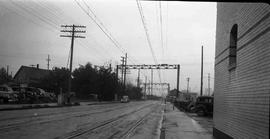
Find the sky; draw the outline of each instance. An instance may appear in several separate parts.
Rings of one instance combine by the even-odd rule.
[[[14,75],[18,70],[21,65],[29,66],[39,64],[40,68],[47,69],[47,63],[46,59],[50,54],[50,69],[53,67],[67,67],[71,42],[71,38],[59,37],[67,34],[59,31],[65,28],[60,25],[82,25],[86,26],[86,33],[77,34],[87,38],[76,38],[74,44],[73,69],[90,62],[94,65],[105,66],[111,63],[113,68],[120,64],[121,57],[127,52],[128,58],[128,64],[155,64],[147,38],[136,0],[59,0],[55,1],[51,0],[0,0],[0,67],[9,67],[10,72]],[[207,2],[153,1],[139,1],[141,8],[146,30],[149,35],[152,48],[158,64],[180,64],[180,90],[186,90],[187,86],[187,78],[190,78],[189,87],[192,92],[200,92],[201,58],[201,47],[204,46],[204,88],[208,88],[208,73],[210,73],[210,87],[213,88],[214,78],[215,35],[216,27],[216,2]],[[160,79],[158,71],[154,71],[153,82],[159,82],[170,83],[171,89],[176,88],[176,70],[160,70]],[[127,76],[128,82],[136,84],[138,70],[131,70]],[[143,83],[146,77],[150,81],[150,70],[141,70],[140,78]],[[111,38],[107,37],[104,32],[106,32]],[[99,27],[103,28],[103,32]]]

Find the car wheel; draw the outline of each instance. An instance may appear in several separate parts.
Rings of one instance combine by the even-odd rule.
[[[200,110],[196,110],[198,111],[196,112],[198,116],[205,116],[205,111],[202,109],[198,109]]]

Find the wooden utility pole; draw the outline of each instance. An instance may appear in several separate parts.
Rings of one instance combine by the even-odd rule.
[[[49,54],[47,60],[46,58],[47,64],[47,69],[49,70],[50,63],[51,59],[50,60],[50,56]]]
[[[138,73],[137,84],[138,89],[140,86],[140,69],[138,69]]]
[[[123,84],[124,78],[123,80],[124,74],[124,69],[125,57],[120,57],[122,58],[121,61],[122,62],[121,67],[121,84]]]
[[[210,97],[210,73],[208,73],[208,94]]]
[[[147,76],[145,76],[145,80],[144,89],[144,95],[146,99],[147,93],[146,94],[147,87],[146,89],[147,80]]]
[[[116,65],[116,78],[118,82],[118,73],[119,67],[120,66]]]
[[[203,45],[201,48],[201,81],[200,92],[200,96],[204,95],[203,94]]]
[[[189,82],[190,78],[188,76],[187,81],[187,93],[189,93]]]
[[[6,68],[7,74],[7,76],[6,74],[8,80],[9,72],[9,65],[7,65],[7,70]]]
[[[178,98],[179,94],[179,88],[180,80],[179,82],[180,74],[180,65],[178,63],[177,68],[177,89],[176,98]]]
[[[153,95],[153,69],[151,69],[151,95]]]
[[[126,84],[126,71],[127,67],[126,69],[127,61],[127,52],[125,55],[125,61],[124,74],[124,91],[126,87],[125,88]]]
[[[68,87],[68,99],[67,103],[70,103],[70,96],[69,98],[71,91],[71,81],[72,69],[73,55],[74,39],[77,38],[86,38],[83,36],[76,35],[76,33],[84,33],[87,31],[77,30],[75,29],[78,28],[86,28],[86,26],[82,26],[76,25],[72,24],[74,25],[62,25],[60,26],[66,28],[64,29],[69,28],[71,28],[71,30],[61,30],[61,32],[63,32],[72,33],[68,35],[60,35],[60,37],[67,37],[71,38],[71,46],[70,51],[71,49],[70,53],[71,51],[70,62],[69,74]]]

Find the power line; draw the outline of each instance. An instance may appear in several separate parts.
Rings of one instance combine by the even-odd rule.
[[[146,23],[144,17],[143,10],[141,4],[139,0],[136,0],[137,4],[141,19],[143,25],[147,40],[149,48],[150,48],[151,53],[154,60],[155,64],[158,64],[158,62],[154,52],[152,46],[150,39],[150,38],[147,28]],[[161,83],[160,71],[159,72],[159,79]]]
[[[148,45],[151,51],[151,53],[155,63],[156,65],[158,63],[156,57],[154,53],[150,39],[146,25],[143,12],[142,7],[139,1],[140,0],[136,0],[138,8],[140,14],[141,20],[143,24],[144,29],[147,39]]]
[[[126,53],[124,49],[120,44],[110,32],[106,27],[104,24],[98,17],[92,9],[86,2],[85,0],[82,0],[84,5],[86,6],[87,10],[89,10],[93,16],[93,17],[85,10],[77,0],[74,0],[80,7],[94,22],[102,31],[113,43],[123,54]],[[129,53],[129,58],[132,62],[134,61],[135,63],[136,59],[135,61]]]
[[[20,4],[20,5],[12,1],[11,1],[13,5],[17,6],[18,7],[30,15],[32,15],[48,25],[54,29],[52,29],[50,28],[51,31],[55,33],[55,30],[58,30],[58,23],[59,25],[62,21],[61,20],[62,19],[65,19],[60,17],[62,17],[62,15],[52,14],[54,15],[46,17],[42,14],[40,14],[38,10],[35,9],[37,9],[41,10],[41,8],[45,6],[40,6],[38,3],[32,3],[35,5],[31,5],[31,3],[26,3],[29,5],[27,6],[24,4]],[[48,9],[45,11],[52,13],[56,13],[51,11],[50,10],[50,9]],[[98,55],[95,53],[97,56],[101,56],[99,55]],[[42,17],[41,19],[38,17]],[[57,20],[57,19],[61,19],[60,20]],[[45,8],[42,9],[43,10]],[[56,19],[55,21],[54,19],[55,19]],[[69,21],[71,21],[70,19]]]
[[[88,4],[83,0],[84,5],[85,5],[90,12],[91,12],[94,17],[92,17],[86,9],[82,7],[82,5],[76,0],[74,0],[76,3],[83,11],[98,27],[109,39],[114,45],[115,46],[123,53],[125,53],[125,50],[121,47],[120,43],[116,40],[105,26],[97,16]],[[137,60],[135,60],[133,59],[132,56],[129,56],[130,61],[133,63]]]
[[[109,35],[111,34],[106,31],[105,30],[91,15],[87,12],[77,0],[74,0],[77,4],[89,18],[93,21],[94,21],[94,22],[99,28],[111,41],[122,53],[125,53],[123,49],[122,51],[123,47],[122,49],[118,44],[118,43],[113,39],[114,38]]]
[[[160,17],[160,28],[161,36],[161,40],[162,54],[163,58],[164,56],[164,52],[163,39],[163,28],[162,15],[162,8],[161,1],[159,1]]]

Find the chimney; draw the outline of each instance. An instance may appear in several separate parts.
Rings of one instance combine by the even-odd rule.
[[[39,64],[37,64],[37,69],[39,69]]]

